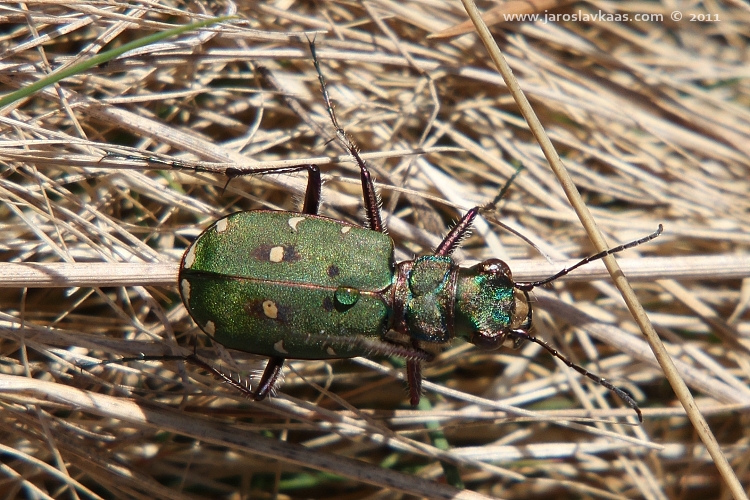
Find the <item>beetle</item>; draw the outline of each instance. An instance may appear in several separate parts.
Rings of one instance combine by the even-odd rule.
[[[538,343],[569,366],[617,394],[642,417],[636,402],[620,389],[568,360],[547,344],[531,335],[532,311],[529,294],[532,289],[551,282],[582,265],[658,237],[662,228],[642,239],[593,255],[546,279],[533,282],[515,282],[507,263],[491,258],[471,267],[460,267],[451,256],[481,211],[493,208],[499,197],[488,205],[471,208],[449,232],[433,252],[405,262],[394,262],[394,242],[384,231],[377,194],[368,167],[359,154],[357,146],[338,123],[313,43],[309,42],[325,105],[337,138],[359,167],[366,218],[363,227],[319,215],[321,184],[320,169],[314,165],[246,170],[235,168],[226,170],[229,178],[251,174],[307,172],[308,182],[301,212],[263,210],[241,211],[215,221],[188,247],[180,263],[179,286],[182,299],[193,321],[215,341],[226,347],[270,358],[255,390],[243,390],[257,401],[263,400],[276,388],[285,359],[333,359],[382,354],[405,358],[411,405],[417,405],[421,395],[421,362],[434,359],[424,344],[444,345],[458,337],[489,351],[504,346],[520,347],[526,340]],[[233,379],[199,361],[224,379],[234,383]]]

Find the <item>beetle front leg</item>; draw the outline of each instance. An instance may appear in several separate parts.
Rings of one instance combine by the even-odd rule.
[[[435,255],[440,256],[447,256],[451,255],[461,242],[469,233],[470,227],[480,210],[480,207],[474,207],[467,212],[462,218],[449,232],[444,239],[436,249],[435,251]]]
[[[422,390],[421,360],[407,360],[407,380],[410,396],[410,404],[413,406],[418,406],[421,398]]]
[[[407,380],[410,396],[410,405],[418,407],[422,393],[422,363],[420,359],[407,359]],[[412,340],[412,347],[418,351],[423,351],[418,340]]]
[[[506,182],[494,199],[490,202],[482,206],[477,206],[470,209],[452,229],[440,244],[435,251],[435,255],[442,256],[450,256],[464,238],[468,236],[471,225],[478,214],[494,210],[523,168],[519,167],[516,171]]]
[[[384,339],[383,346],[391,346],[383,350],[379,353],[389,355],[395,355],[406,359],[406,379],[409,390],[410,398],[410,405],[417,406],[420,402],[422,391],[422,361],[432,361],[434,356],[431,352],[425,351],[417,340],[412,340],[410,347],[401,344],[390,339]],[[400,352],[392,352],[395,349]]]

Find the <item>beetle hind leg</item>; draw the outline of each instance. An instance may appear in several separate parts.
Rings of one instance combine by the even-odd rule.
[[[202,368],[236,389],[244,395],[253,398],[254,394],[246,380],[244,380],[238,375],[235,376],[230,373],[226,373],[222,370],[202,360],[195,353],[190,355],[179,358],[182,360]]]
[[[266,398],[269,394],[273,394],[277,385],[280,381],[283,364],[285,359],[276,357],[270,358],[265,368],[258,386],[254,392],[247,382],[238,376],[234,376],[226,373],[222,370],[202,360],[195,353],[187,356],[178,358],[202,368],[233,387],[246,396],[256,401],[260,401]]]
[[[271,357],[268,361],[257,388],[252,394],[252,398],[256,401],[260,401],[266,398],[270,394],[274,393],[276,385],[279,382],[285,358],[277,357]]]
[[[322,187],[322,182],[319,168],[317,165],[310,164],[306,165],[283,167],[251,168],[231,167],[226,169],[226,174],[230,182],[233,178],[249,175],[261,175],[294,173],[306,171],[308,175],[308,181],[305,193],[303,208],[301,213],[314,215],[318,214],[320,203]]]
[[[358,147],[339,124],[327,88],[326,81],[323,75],[314,42],[309,40],[309,46],[317,73],[325,105],[336,134],[336,138],[340,145],[345,149],[360,168],[360,177],[366,216],[366,227],[376,232],[385,232],[380,211],[380,201],[373,182],[372,177],[364,159],[360,156]]]

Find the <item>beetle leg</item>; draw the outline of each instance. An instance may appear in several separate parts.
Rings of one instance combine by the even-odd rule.
[[[359,154],[359,150],[357,146],[338,123],[331,100],[329,95],[316,52],[314,42],[310,40],[309,44],[314,64],[317,71],[326,108],[332,123],[335,129],[336,138],[340,144],[350,155],[359,166],[364,203],[366,214],[366,228],[379,232],[384,232],[380,210],[380,201],[376,191],[368,168],[364,160]]]
[[[246,381],[242,380],[238,375],[235,377],[230,374],[226,374],[219,368],[217,368],[202,360],[196,355],[196,354],[192,354],[182,358],[183,360],[196,365],[204,369],[223,381],[227,383],[248,397],[255,398],[255,395],[249,386]]]
[[[410,404],[415,407],[419,404],[422,392],[421,360],[407,360],[407,378],[410,396]]]
[[[276,357],[270,358],[264,371],[258,386],[255,391],[252,391],[246,382],[239,378],[235,378],[226,374],[221,370],[203,361],[194,354],[183,357],[184,360],[192,363],[205,369],[232,386],[247,396],[257,401],[265,399],[274,388],[279,378],[285,359]]]
[[[382,340],[386,345],[398,346],[402,352],[395,354],[406,359],[407,384],[409,388],[410,402],[412,406],[418,406],[422,392],[422,376],[421,369],[423,360],[427,361],[431,361],[435,358],[433,354],[421,348],[418,340],[412,340],[411,347],[406,346],[387,338]]]
[[[108,360],[95,363],[78,364],[81,369],[89,369],[94,366],[100,365],[117,364],[122,364],[134,361],[183,361],[197,366],[209,372],[219,379],[230,385],[246,396],[255,399],[257,395],[251,389],[248,383],[238,375],[234,376],[226,373],[222,370],[204,361],[194,353],[186,356],[182,355],[170,355],[127,357],[114,360]]]
[[[424,361],[431,362],[434,358],[433,353],[422,349],[417,342],[414,342],[412,347],[403,344],[397,341],[387,338],[383,338],[382,341],[362,341],[357,344],[370,349],[370,352],[382,355],[399,357],[411,361]]]
[[[271,357],[268,361],[258,386],[254,392],[253,397],[254,401],[260,401],[266,398],[270,392],[272,392],[280,376],[285,358],[275,357]]]
[[[226,174],[230,180],[237,177],[248,175],[283,174],[307,171],[308,175],[308,182],[305,194],[304,203],[302,213],[315,215],[318,214],[321,196],[322,182],[318,165],[303,165],[284,167],[252,168],[247,168],[231,167],[226,169]]]
[[[308,175],[308,180],[302,213],[316,215],[318,214],[321,196],[322,184],[319,167],[314,164],[293,166],[257,168],[249,167],[229,167],[223,172],[229,179],[224,188],[225,189],[233,178],[249,175],[283,174],[307,171]],[[122,155],[117,153],[107,152],[106,156],[101,159],[112,157],[122,158],[128,160],[143,161],[166,166],[171,169],[191,169],[197,172],[219,173],[217,169],[203,167],[199,165],[191,166],[179,161],[169,161],[156,157],[146,157],[139,155]]]
[[[484,213],[495,210],[498,203],[503,197],[523,168],[519,167],[516,171],[506,182],[499,192],[492,201],[485,205],[475,207],[468,211],[456,225],[451,230],[435,251],[435,255],[442,256],[450,256],[460,243],[469,233],[470,227],[476,217],[480,212]]]
[[[322,184],[319,167],[316,165],[307,165],[308,173],[308,182],[306,190],[302,213],[308,214],[317,215],[319,210],[320,204]]]
[[[407,359],[407,379],[410,395],[410,402],[412,406],[416,406],[419,404],[422,392],[422,374],[421,369],[422,367],[420,359]],[[418,351],[422,351],[418,340],[412,340],[412,347]]]

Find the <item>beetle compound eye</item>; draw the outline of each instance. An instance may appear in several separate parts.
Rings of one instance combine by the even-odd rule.
[[[498,275],[508,279],[508,280],[512,280],[512,274],[510,269],[508,265],[503,261],[499,259],[489,259],[484,261],[477,266],[481,274],[494,275]]]

